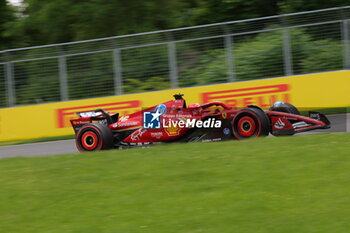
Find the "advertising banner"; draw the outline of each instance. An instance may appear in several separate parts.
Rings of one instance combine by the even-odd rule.
[[[106,97],[64,102],[18,107],[0,109],[0,141],[26,139],[69,135],[74,133],[69,120],[75,118],[74,113],[94,110],[100,108],[112,113],[120,112],[120,116],[129,114],[142,108],[149,107],[172,99],[173,94],[182,93],[188,104],[195,103],[203,103],[213,101],[221,101],[233,107],[244,107],[248,105],[257,105],[264,108],[268,108],[272,104],[277,101],[282,101],[290,103],[299,108],[324,108],[345,107],[350,106],[350,96],[347,90],[350,85],[350,71],[334,71],[336,72],[319,73],[278,78],[257,80],[187,88],[176,89],[136,94]]]

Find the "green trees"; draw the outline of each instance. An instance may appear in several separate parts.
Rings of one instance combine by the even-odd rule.
[[[340,41],[337,41],[329,39],[325,39],[321,40],[313,41],[306,51],[307,56],[301,61],[302,69],[302,73],[309,73],[342,69],[343,65],[342,64],[343,56],[342,51],[343,53],[343,47]]]
[[[234,68],[237,81],[241,81],[264,78],[284,76],[283,43],[282,39],[283,31],[277,29],[276,31],[264,32],[248,38],[240,38],[233,45],[232,55],[234,59]],[[342,69],[342,43],[340,40],[328,39],[316,39],[307,33],[302,29],[293,29],[289,31],[290,35],[291,45],[293,49],[291,55],[294,74],[301,74],[334,70]],[[217,49],[204,52],[199,56],[192,58],[197,60],[192,67],[188,67],[186,70],[182,71],[182,86],[199,85],[228,82],[227,75],[226,57],[224,49]]]
[[[304,11],[308,11],[312,10],[329,8],[336,7],[345,6],[349,5],[349,2],[341,0],[330,0],[326,1],[322,0],[312,0],[308,1],[302,0],[284,0],[279,4],[281,13],[288,13]]]
[[[189,22],[186,16],[186,12],[190,10],[193,4],[191,1],[179,0],[168,1],[166,0],[154,0],[150,1],[138,0],[127,1],[119,0],[115,1],[109,0],[52,0],[48,1],[42,0],[24,0],[26,6],[22,12],[22,17],[19,18],[11,31],[15,36],[22,36],[20,44],[24,46],[65,42],[111,36],[176,27],[193,24],[195,22]]]
[[[260,17],[274,15],[279,13],[278,2],[277,0],[218,0],[197,0],[197,10],[193,16],[196,24],[200,24],[220,22],[227,21],[243,19]]]
[[[128,1],[120,0],[24,0],[24,7],[18,8],[16,16],[14,7],[9,7],[5,0],[0,0],[0,25],[1,39],[10,38],[9,43],[2,43],[1,48],[18,47],[65,42],[126,34],[195,25],[266,16],[292,12],[310,10],[347,5],[347,1],[337,0],[324,1],[320,0],[287,0],[283,1],[273,0],[171,0],[132,0]]]
[[[9,6],[5,0],[0,0],[0,50],[12,48],[74,41],[187,26],[250,18],[323,8],[341,6],[347,3],[339,0],[322,1],[318,0],[295,0],[291,1],[263,0],[146,0],[24,0],[24,6],[19,8]],[[93,42],[80,45],[65,46],[46,48],[39,51],[18,53],[12,56],[0,56],[1,62],[13,59],[28,59],[46,56],[55,56],[117,48],[132,45],[140,45],[174,40],[183,40],[175,44],[180,87],[221,83],[228,81],[227,65],[232,65],[236,76],[236,81],[283,76],[284,72],[283,30],[278,30],[234,37],[231,51],[223,47],[229,43],[222,38],[193,41],[185,41],[188,35],[199,37],[222,34],[223,28],[209,29],[175,32],[171,34],[161,34],[99,42]],[[340,25],[331,26],[327,25],[303,29],[297,28],[289,29],[291,44],[293,70],[295,74],[342,69],[342,47]],[[168,44],[121,50],[122,73],[124,93],[131,93],[165,89],[170,88]],[[112,51],[106,51],[101,53],[66,57],[68,90],[69,99],[76,99],[111,95],[115,95],[115,70]],[[56,101],[60,101],[59,61],[51,58],[47,63],[40,61],[14,63],[15,87],[17,104],[27,104]],[[262,23],[243,23],[232,29],[231,33],[261,29],[276,29],[281,22],[276,20]],[[0,107],[6,104],[5,66],[0,66]],[[323,14],[309,17],[316,22]],[[227,64],[228,53],[233,59],[232,64]],[[297,22],[300,18],[294,18],[289,23]],[[338,19],[346,12],[339,12]]]
[[[11,22],[13,22],[15,18],[15,12],[14,8],[8,5],[6,0],[0,0],[0,50],[2,50],[10,47],[14,45],[13,43],[13,39],[9,33],[8,30],[10,26]]]
[[[14,69],[16,72],[15,88],[16,96],[16,100],[18,104],[30,104],[50,102],[60,101],[60,93],[58,71],[58,63],[56,59],[50,59],[46,60],[33,61],[18,63],[14,63]]]

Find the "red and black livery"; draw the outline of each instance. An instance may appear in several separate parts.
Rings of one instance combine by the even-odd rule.
[[[117,113],[111,114],[101,109],[90,112],[76,113],[80,118],[71,120],[71,122],[76,134],[76,142],[77,148],[81,151],[93,151],[117,148],[126,148],[161,143],[203,141],[217,141],[235,139],[241,140],[256,137],[267,136],[271,134],[275,136],[293,135],[297,133],[318,129],[325,129],[330,128],[330,123],[326,116],[318,112],[309,112],[309,116],[303,116],[299,112],[293,105],[279,101],[274,104],[269,110],[264,110],[257,106],[251,105],[241,109],[235,109],[220,102],[210,102],[202,104],[194,104],[187,106],[182,94],[174,95],[175,99],[161,104],[166,110],[166,114],[161,116],[163,122],[179,122],[187,119],[198,121],[221,121],[221,126],[217,128],[211,127],[202,128],[198,127],[182,127],[171,125],[169,127],[151,128],[145,128],[143,116],[145,112],[155,111],[159,105],[138,111],[126,116],[121,116]]]

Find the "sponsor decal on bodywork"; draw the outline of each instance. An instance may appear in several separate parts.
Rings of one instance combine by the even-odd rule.
[[[311,124],[309,124],[304,121],[300,121],[302,122],[298,122],[291,125],[293,125],[293,128],[298,129],[296,128],[301,128],[309,126]]]
[[[285,127],[286,126],[284,122],[283,122],[281,118],[280,117],[274,125],[275,128],[277,129],[281,129]]]
[[[145,132],[147,132],[147,130],[145,129],[140,129],[136,131],[131,135],[131,140],[134,141],[140,140],[140,139]]]
[[[161,138],[163,136],[163,132],[152,132],[150,133],[151,137],[153,137],[157,139]]]
[[[91,122],[89,121],[84,121],[79,120],[75,121],[72,121],[73,125],[81,125],[88,124]]]

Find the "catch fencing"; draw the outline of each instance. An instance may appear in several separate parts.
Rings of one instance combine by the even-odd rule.
[[[0,107],[5,107],[63,101],[143,92],[176,88],[240,81],[346,69],[350,68],[349,20],[350,6],[320,10],[205,25],[89,40],[0,51]]]

